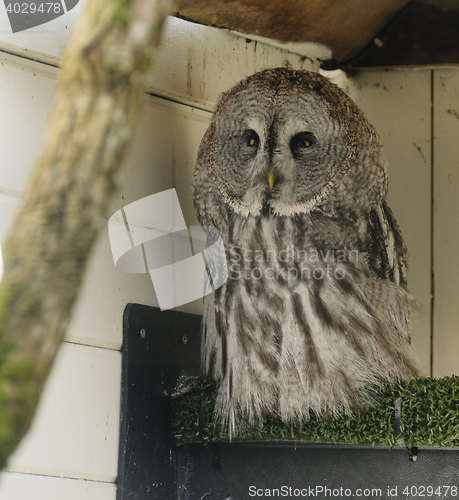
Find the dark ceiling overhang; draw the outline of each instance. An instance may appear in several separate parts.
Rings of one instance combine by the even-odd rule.
[[[459,64],[459,0],[293,0],[286,2],[271,0],[178,0],[177,15],[201,24],[230,29],[247,35],[268,38],[280,42],[319,43],[329,48],[332,54],[331,59],[324,64],[324,68],[350,67],[354,68],[400,66],[451,65]]]

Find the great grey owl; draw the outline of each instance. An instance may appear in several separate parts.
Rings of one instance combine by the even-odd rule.
[[[256,73],[221,95],[210,125],[200,145],[192,186],[194,205],[200,225],[218,228],[224,242],[228,271],[227,282],[204,299],[202,363],[206,375],[219,381],[216,410],[233,435],[246,425],[261,421],[268,412],[276,414],[286,423],[308,418],[311,411],[319,415],[348,411],[356,404],[367,399],[369,386],[374,383],[412,378],[419,373],[417,357],[410,346],[409,313],[417,304],[406,288],[406,249],[397,223],[386,201],[387,183],[386,163],[379,137],[356,104],[335,85],[319,74],[282,68]]]

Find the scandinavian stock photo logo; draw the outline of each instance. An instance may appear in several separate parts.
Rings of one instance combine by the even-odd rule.
[[[10,25],[13,33],[27,30],[51,21],[66,14],[78,4],[80,0],[55,0],[51,2],[39,0],[26,0],[19,1],[3,0],[4,5],[8,16]]]
[[[175,189],[170,189],[141,199],[122,208],[112,215],[108,223],[109,239],[115,265],[118,270],[128,273],[149,273],[156,293],[160,309],[165,310],[180,306],[203,297],[222,286],[228,278],[228,274],[224,247],[220,232],[214,228],[197,226],[187,227]]]

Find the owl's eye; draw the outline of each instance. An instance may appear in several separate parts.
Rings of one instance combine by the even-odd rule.
[[[246,130],[244,133],[244,138],[245,136],[247,146],[253,148],[258,148],[259,142],[259,137],[257,133],[253,130]]]
[[[313,133],[309,132],[301,132],[292,137],[290,143],[290,147],[293,153],[300,153],[301,151],[310,147],[316,143],[316,139]]]

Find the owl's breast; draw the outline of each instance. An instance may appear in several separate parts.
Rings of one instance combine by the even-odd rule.
[[[230,225],[228,233],[223,236],[226,250],[229,279],[250,282],[257,292],[263,293],[262,287],[269,289],[282,286],[292,290],[300,283],[315,285],[313,281],[327,279],[342,279],[348,266],[366,268],[368,259],[360,238],[354,229],[344,227],[335,221],[315,219],[303,214],[297,217],[276,217],[270,216],[235,218]]]
[[[241,218],[233,221],[227,234],[223,234],[228,266],[228,279],[220,288],[206,298],[203,322],[204,330],[202,349],[203,370],[207,375],[220,381],[217,406],[223,418],[229,418],[230,423],[240,415],[250,423],[270,412],[276,412],[285,422],[307,417],[311,409],[319,414],[350,406],[354,398],[365,391],[367,385],[378,381],[410,377],[417,372],[416,363],[408,344],[411,299],[407,291],[388,280],[378,279],[369,272],[368,261],[350,227],[342,227],[339,232],[334,222],[320,219],[300,220],[296,218]]]

